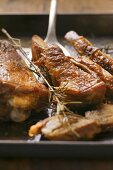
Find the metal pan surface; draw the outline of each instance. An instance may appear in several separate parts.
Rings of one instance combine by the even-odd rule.
[[[41,115],[37,115],[34,113],[32,113],[32,116],[26,121],[22,123],[4,122],[0,122],[0,157],[21,157],[25,156],[30,157],[61,157],[92,158],[106,158],[113,157],[113,133],[108,133],[102,134],[98,136],[92,141],[74,141],[70,142],[60,141],[55,141],[57,142],[43,140],[37,143],[36,140],[30,140],[27,133],[30,126],[31,125],[41,119],[47,116],[45,111],[39,114]],[[92,15],[86,14],[76,14],[70,15],[58,15],[57,26],[57,35],[62,42],[63,37],[68,30],[74,30],[80,34],[88,37],[92,41],[99,47],[103,47],[108,45],[113,46],[113,15],[109,14],[90,14]],[[46,35],[48,20],[48,15],[18,15],[0,15],[0,28],[5,28],[13,37],[20,38],[22,42],[22,46],[29,48],[31,45],[31,38],[35,33],[43,37]],[[1,38],[3,35],[1,32],[0,34]]]

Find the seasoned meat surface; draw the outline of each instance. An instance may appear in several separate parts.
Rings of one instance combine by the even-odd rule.
[[[9,110],[13,108],[18,109],[27,110],[32,109],[36,109],[36,108],[40,109],[43,107],[47,106],[49,95],[48,89],[42,84],[38,82],[37,81],[32,72],[27,67],[21,56],[17,53],[16,49],[7,41],[3,40],[1,40],[0,43],[0,103],[1,105],[5,105]],[[9,113],[10,115],[10,110]]]
[[[42,67],[46,68],[47,71],[51,78],[52,82],[55,87],[61,87],[59,88],[64,90],[63,91],[65,94],[64,100],[67,101],[78,101],[82,102],[82,105],[99,103],[100,102],[103,100],[106,88],[104,82],[100,80],[101,79],[87,72],[86,72],[79,67],[74,64],[70,59],[70,57],[65,56],[59,47],[55,45],[47,46],[46,44],[46,48],[44,44],[45,44],[38,36],[36,37],[37,36],[33,37],[33,41],[34,43],[33,48],[35,51],[35,53],[33,53],[34,58],[38,60],[35,61],[35,64],[37,64]],[[36,57],[36,50],[38,54]]]
[[[96,134],[100,132],[100,129],[99,124],[92,120],[89,120],[81,116],[77,115],[70,115],[70,114],[66,116],[68,117],[64,117],[63,115],[56,115],[43,120],[30,127],[29,134],[29,136],[34,136],[38,134],[43,134],[47,139],[54,140],[76,140],[85,139],[89,139],[93,138]]]

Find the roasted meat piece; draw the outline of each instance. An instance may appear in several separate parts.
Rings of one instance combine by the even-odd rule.
[[[101,80],[105,82],[106,86],[107,89],[106,94],[108,97],[113,97],[113,78],[112,74],[108,72],[108,71],[101,67],[101,63],[100,65],[97,61],[96,63],[96,57],[95,58],[93,61],[92,57],[93,53],[89,54],[89,53],[87,54],[86,44],[85,41],[86,43],[87,41],[88,45],[92,45],[90,44],[92,43],[88,43],[89,42],[83,37],[76,36],[78,35],[73,31],[68,32],[65,36],[65,39],[71,44],[73,45],[76,50],[77,50],[79,54],[83,55],[87,55],[90,57],[84,56],[77,56],[73,57],[75,61],[76,61],[81,64],[85,67],[85,66],[97,74],[101,79]],[[97,56],[97,57],[101,57],[99,56]],[[111,57],[110,60],[112,60]],[[82,41],[83,39],[83,43]]]
[[[86,68],[86,71],[95,76],[101,77],[100,78],[101,80],[105,82],[106,86],[106,95],[108,98],[112,98],[113,96],[113,76],[107,71],[100,66],[96,63],[95,63],[91,60],[85,56],[77,56],[73,57],[73,62],[76,64],[77,61],[79,67],[84,68],[84,71]]]
[[[79,67],[70,60],[70,57],[65,56],[59,47],[55,45],[48,46],[40,37],[36,36],[35,35],[32,39],[32,43],[33,59],[35,63],[45,70],[46,68],[46,73],[49,74],[49,75],[54,86],[59,88],[62,89],[64,96],[63,100],[66,102],[70,102],[68,101],[74,102],[78,101],[82,102],[82,107],[83,105],[87,105],[99,103],[103,100],[106,88],[104,82],[100,80],[100,78],[91,74]]]
[[[113,58],[99,50],[98,48],[93,46],[85,37],[81,36],[80,36],[75,32],[73,31],[68,32],[65,36],[65,39],[70,43],[72,44],[79,54],[89,56],[90,59],[101,66],[103,68],[113,75]]]
[[[97,107],[97,109],[91,111],[87,111],[85,114],[87,119],[94,120],[98,122],[98,123],[101,127],[102,131],[109,131],[113,130],[113,104],[109,104],[105,103],[107,104],[102,104]]]
[[[97,122],[92,120],[89,120],[84,117],[78,115],[70,114],[66,113],[67,116],[65,117],[62,115],[56,115],[45,119],[41,121],[30,127],[29,134],[29,136],[33,137],[34,136],[38,134],[43,134],[47,139],[54,140],[76,140],[85,139],[89,139],[93,138],[96,134],[100,132],[100,128]]]
[[[42,108],[47,106],[48,103],[49,93],[48,89],[42,84],[38,82],[32,72],[27,67],[21,56],[17,53],[16,49],[7,41],[1,39],[0,44],[0,111],[0,117],[10,117],[15,121],[21,121],[26,119],[31,109],[42,109]]]

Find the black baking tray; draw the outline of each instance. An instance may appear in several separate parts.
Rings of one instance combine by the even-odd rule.
[[[39,114],[32,113],[32,116],[26,121],[22,123],[4,122],[0,122],[0,157],[26,157],[24,156],[31,157],[52,157],[50,158],[57,157],[65,157],[72,158],[70,157],[83,158],[113,158],[113,132],[108,133],[97,136],[94,140],[90,141],[52,141],[42,140],[38,142],[35,140],[29,138],[27,133],[30,126],[31,125],[41,119],[47,116],[45,111],[41,113]],[[62,39],[66,32],[70,30],[74,30],[81,35],[84,35],[88,37],[98,46],[107,46],[109,43],[112,47],[113,39],[113,14],[74,14],[68,15],[58,15],[57,20],[57,35]],[[48,15],[18,15],[0,15],[0,28],[5,28],[13,37],[20,38],[26,47],[30,47],[31,43],[31,38],[35,33],[43,37],[46,36],[47,29],[48,25]],[[3,36],[2,32],[0,32],[0,36]]]

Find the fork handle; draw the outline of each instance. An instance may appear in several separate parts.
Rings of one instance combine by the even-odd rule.
[[[47,35],[45,41],[49,43],[54,42],[58,41],[57,40],[56,35],[56,20],[57,6],[57,0],[51,0],[50,10],[49,17],[49,21]]]

